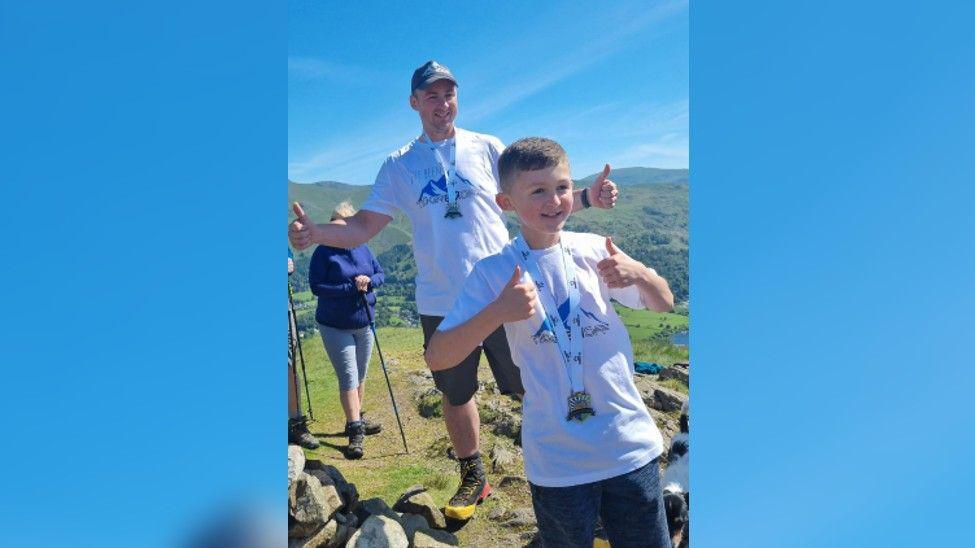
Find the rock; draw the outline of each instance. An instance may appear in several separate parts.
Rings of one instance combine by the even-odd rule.
[[[345,503],[338,490],[332,478],[326,472],[319,470],[312,470],[306,473],[316,478],[322,485],[329,507],[334,508],[336,512],[346,507]]]
[[[494,434],[506,437],[516,441],[520,441],[521,426],[522,420],[521,416],[507,410],[501,411],[493,424],[492,430]]]
[[[293,482],[297,479],[301,471],[305,469],[306,459],[304,453],[301,447],[296,445],[288,445],[288,475],[289,489]]]
[[[519,509],[512,510],[509,517],[504,523],[505,526],[510,527],[519,527],[536,524],[536,519],[533,510],[529,508],[517,508]]]
[[[316,476],[324,484],[331,483],[335,486],[342,500],[344,508],[348,509],[354,507],[358,500],[358,493],[354,484],[349,483],[335,466],[329,465],[313,459],[309,459],[306,463],[305,468],[308,472]],[[331,481],[324,479],[325,474]]]
[[[479,407],[479,413],[481,425],[492,424],[505,414],[507,413],[507,410],[499,398],[490,398],[483,402]]]
[[[303,539],[292,539],[289,543],[289,548],[336,548],[344,545],[351,533],[351,529],[333,519],[328,522],[321,528],[311,536]]]
[[[527,485],[527,481],[526,478],[519,476],[515,476],[509,475],[502,478],[498,484],[499,489],[516,488],[520,488]]]
[[[416,531],[412,545],[415,548],[440,548],[459,545],[458,539],[453,535],[447,531],[439,530],[422,529]]]
[[[637,374],[635,374],[633,379],[634,383],[640,394],[641,398],[648,407],[653,408],[652,402],[654,401],[653,392],[656,387],[652,379],[652,376]]]
[[[417,408],[420,415],[425,418],[443,417],[442,397],[441,392],[433,386],[425,391],[421,392],[417,398]]]
[[[671,440],[675,434],[679,431],[678,423],[665,413],[651,407],[649,410],[654,421],[662,435],[665,448],[669,448]]]
[[[504,517],[506,513],[505,509],[500,507],[496,507],[489,512],[487,516],[489,520],[496,521],[500,520]]]
[[[294,523],[289,532],[289,537],[299,538],[310,536],[319,530],[332,516],[338,508],[334,505],[336,498],[330,497],[318,479],[306,473],[302,472],[296,482],[296,494],[295,503],[291,515],[294,519]]]
[[[387,503],[380,498],[376,497],[359,502],[354,511],[356,518],[363,526],[369,517],[374,515],[385,516],[397,521],[399,520],[399,515],[389,507]]]
[[[675,379],[689,386],[689,375],[687,371],[679,368],[669,367],[665,367],[661,372],[659,376],[659,380]]]
[[[678,411],[687,400],[687,395],[675,391],[657,386],[654,390],[653,394],[655,403],[652,407],[665,412]]]
[[[497,473],[506,471],[513,468],[517,460],[518,454],[510,443],[499,439],[492,447],[489,453],[489,456],[492,464],[493,472]]]
[[[529,546],[536,546],[541,544],[535,542],[541,539],[538,538],[538,531],[536,528],[535,530],[523,532],[520,536],[521,540],[529,542]]]
[[[409,543],[404,530],[396,520],[384,515],[371,515],[351,537],[346,544],[346,548],[408,548]]]
[[[433,385],[434,381],[433,382],[432,372],[426,369],[414,371],[407,376],[410,383],[417,387]]]
[[[414,485],[407,490],[398,500],[394,505],[392,509],[400,512],[416,514],[421,516],[426,520],[429,527],[434,528],[442,529],[446,527],[446,521],[444,516],[425,487],[421,485]]]
[[[421,530],[429,529],[426,519],[416,514],[404,513],[399,520],[400,525],[402,526],[409,542],[412,546],[416,531]]]

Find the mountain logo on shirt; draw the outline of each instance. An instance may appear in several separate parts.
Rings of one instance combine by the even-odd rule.
[[[417,202],[420,207],[424,207],[431,204],[447,202],[446,175],[441,175],[437,180],[432,179],[427,182],[423,187]],[[457,200],[467,199],[473,196],[475,192],[473,184],[468,180],[456,173],[454,182],[457,192]]]
[[[582,324],[582,334],[583,338],[590,338],[609,331],[609,323],[590,312],[580,306],[580,320]],[[539,328],[531,338],[536,344],[555,343],[553,323],[552,318],[546,316]],[[569,312],[569,302],[567,298],[558,308],[559,315],[562,321],[565,322]]]

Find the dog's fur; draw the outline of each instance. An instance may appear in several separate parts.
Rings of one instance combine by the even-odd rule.
[[[663,495],[669,530],[673,545],[680,548],[688,546],[689,539],[689,406],[686,402],[681,410],[680,423],[680,432],[672,439],[667,458],[668,464],[663,476]]]

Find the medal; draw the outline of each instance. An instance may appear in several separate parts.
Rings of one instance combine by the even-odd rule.
[[[595,415],[595,412],[591,405],[592,401],[591,396],[587,393],[583,391],[581,392],[573,392],[568,399],[568,413],[566,419],[567,421],[574,420],[578,422],[583,422],[588,418]]]
[[[567,402],[567,421],[583,422],[588,418],[595,415],[591,397],[584,388],[582,365],[582,335],[580,305],[581,297],[575,266],[572,259],[571,251],[560,242],[559,249],[566,285],[568,308],[564,321],[560,314],[554,289],[545,290],[545,284],[537,263],[532,256],[526,242],[520,235],[512,242],[527,274],[538,289],[542,311],[539,317],[550,325],[552,339],[563,362],[570,386]]]
[[[452,219],[454,218],[461,217],[462,215],[455,201],[454,203],[449,203],[444,217],[448,219]]]

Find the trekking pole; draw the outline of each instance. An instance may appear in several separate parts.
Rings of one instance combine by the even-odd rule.
[[[289,324],[288,337],[288,367],[291,374],[293,387],[296,400],[296,408],[300,417],[301,400],[300,393],[300,389],[298,381],[298,375],[295,363],[296,357],[294,338],[294,334],[291,325],[291,315],[289,310],[288,320]]]
[[[301,368],[306,394],[306,401],[308,410],[309,418],[313,420],[314,418],[308,382],[306,367],[299,335],[298,331],[297,320],[293,299],[293,290],[289,279],[288,281],[289,307],[289,334],[293,328],[294,334],[294,340],[297,344],[298,356],[301,362]]]
[[[383,355],[380,348],[376,326],[371,313],[366,297],[366,292],[361,291],[360,296],[363,302],[374,337],[376,347],[380,360],[391,399],[396,419],[400,430],[403,443],[407,454],[409,454],[409,451],[403,427],[400,418],[397,405],[394,396]]]

